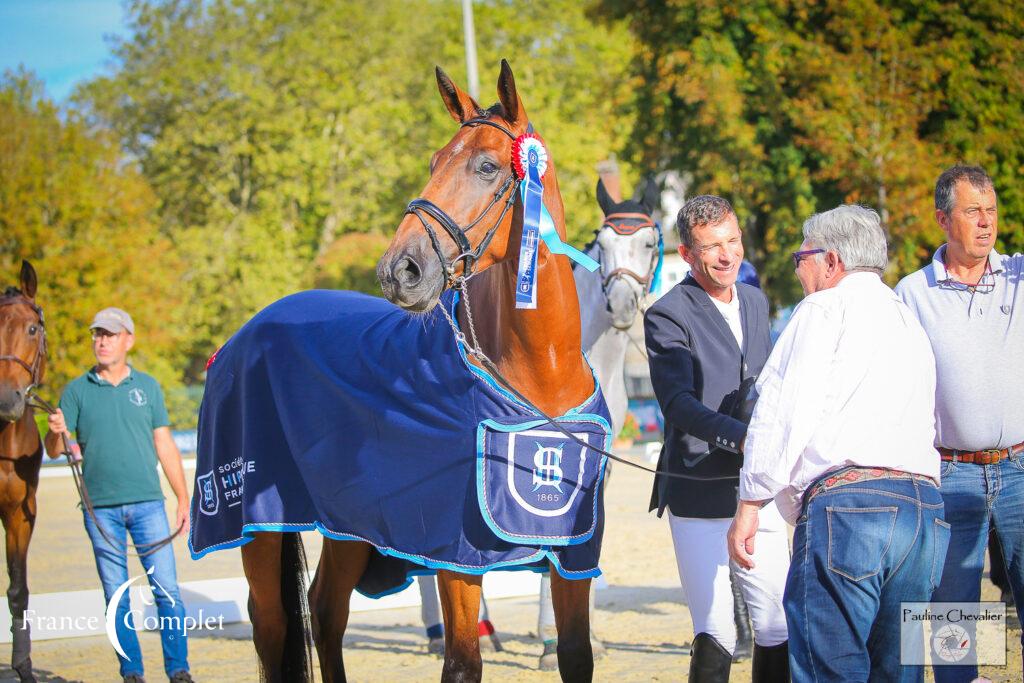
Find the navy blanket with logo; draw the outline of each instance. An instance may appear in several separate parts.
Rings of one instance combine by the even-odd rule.
[[[589,447],[568,438],[511,396],[483,371],[468,363],[441,311],[413,316],[384,300],[350,292],[314,290],[288,296],[260,312],[226,343],[211,362],[199,419],[198,455],[189,544],[195,560],[211,551],[243,545],[258,531],[318,530],[330,538],[365,540],[377,549],[358,588],[364,595],[379,596],[404,588],[414,575],[447,569],[474,574],[496,569],[544,569],[550,559],[560,574],[571,579],[597,576],[603,523],[601,482],[606,459],[590,447],[609,447],[608,410],[598,386],[586,402],[557,420]],[[440,303],[454,313],[458,298],[449,294]]]

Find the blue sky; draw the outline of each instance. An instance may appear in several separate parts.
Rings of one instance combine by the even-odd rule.
[[[76,84],[104,71],[111,58],[109,47],[103,36],[113,34],[124,35],[122,0],[0,0],[0,71],[16,68],[21,63],[45,83],[47,94],[58,101],[65,99]]]

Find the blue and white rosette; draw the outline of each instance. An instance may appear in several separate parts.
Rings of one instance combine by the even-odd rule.
[[[552,253],[566,255],[592,272],[599,268],[599,263],[575,248],[562,242],[555,228],[553,220],[543,202],[543,177],[547,167],[548,153],[541,139],[534,133],[528,133],[518,137],[513,143],[512,160],[514,171],[521,180],[520,187],[524,216],[516,291],[516,308],[533,309],[537,306],[535,285],[536,279],[537,252],[539,241],[543,240]]]

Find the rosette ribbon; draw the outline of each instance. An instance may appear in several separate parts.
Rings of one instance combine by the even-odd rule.
[[[599,266],[598,262],[572,246],[564,243],[558,235],[552,218],[543,202],[543,177],[547,167],[548,154],[543,141],[533,132],[519,136],[513,143],[512,151],[514,171],[521,180],[520,187],[524,216],[516,291],[516,308],[536,309],[536,269],[538,243],[542,240],[553,254],[565,255],[593,273]]]

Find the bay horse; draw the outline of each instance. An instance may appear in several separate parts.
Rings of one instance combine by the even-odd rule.
[[[597,270],[592,271],[576,263],[572,265],[581,318],[582,346],[590,361],[609,409],[613,434],[619,434],[624,423],[628,405],[624,368],[626,352],[630,343],[629,330],[642,310],[645,298],[655,288],[663,253],[663,239],[661,229],[652,216],[661,201],[657,181],[648,176],[636,188],[632,199],[617,201],[610,196],[602,180],[597,180],[596,199],[603,212],[602,222],[583,251],[601,265]],[[549,575],[541,578],[539,636],[545,643],[538,667],[543,670],[557,669],[555,626],[551,600]],[[431,577],[418,582],[421,600],[428,607],[422,614],[431,614],[436,610],[437,596]],[[592,632],[591,642],[595,657],[604,655],[604,646]],[[435,638],[431,637],[428,649],[435,647]],[[431,627],[424,616],[424,628]],[[481,609],[486,609],[486,602],[482,602]]]
[[[24,618],[29,596],[27,577],[27,555],[36,517],[36,494],[43,453],[43,448],[30,400],[31,392],[42,383],[46,368],[46,338],[42,311],[35,302],[37,275],[30,263],[23,260],[20,275],[20,288],[8,287],[0,298],[0,416],[0,513],[6,537],[6,557],[9,582],[7,597],[12,620],[12,668],[23,682],[37,680],[32,672],[30,629]]]
[[[437,68],[438,90],[459,131],[430,161],[430,178],[419,199],[412,201],[377,269],[385,300],[342,292],[306,291],[274,303],[246,324],[211,358],[199,425],[199,442],[190,544],[194,558],[214,550],[241,546],[254,643],[263,676],[272,681],[309,680],[311,666],[308,634],[311,629],[324,682],[345,681],[342,647],[352,590],[379,595],[368,587],[382,567],[409,566],[389,591],[408,584],[415,574],[437,572],[445,625],[444,681],[480,681],[482,671],[477,628],[482,573],[499,567],[550,568],[558,642],[557,658],[563,681],[591,681],[593,674],[588,605],[590,578],[596,576],[603,522],[601,486],[605,457],[589,455],[588,445],[611,443],[606,405],[581,347],[580,311],[565,243],[565,219],[554,164],[531,138],[532,128],[509,66],[503,59],[497,85],[499,102],[485,110]],[[518,536],[493,518],[484,481],[507,479],[496,495],[516,497],[532,472],[536,505],[545,499],[574,512],[558,535],[542,529]],[[316,528],[326,537],[306,604],[304,556],[297,531]],[[551,473],[551,447],[540,444],[552,434],[576,457],[575,483]],[[534,256],[535,308],[517,307],[520,253]],[[564,501],[535,487],[569,483],[573,488]],[[530,468],[516,459],[513,443],[535,451]],[[486,406],[508,419],[478,418]],[[518,517],[531,507],[516,499]],[[401,430],[414,427],[414,439]]]

